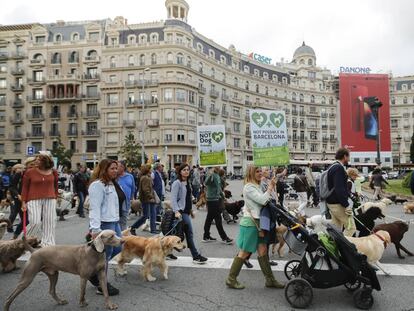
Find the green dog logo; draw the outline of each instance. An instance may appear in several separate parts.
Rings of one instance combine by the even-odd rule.
[[[212,135],[212,139],[218,143],[224,138],[224,134],[221,132],[213,132]]]
[[[278,128],[283,124],[284,118],[283,114],[279,113],[278,114],[274,113],[271,113],[269,118],[272,123]]]
[[[252,115],[252,119],[255,124],[261,128],[266,123],[267,119],[267,115],[264,113],[260,113],[254,112]]]

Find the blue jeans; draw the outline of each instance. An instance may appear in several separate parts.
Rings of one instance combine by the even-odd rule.
[[[199,254],[198,250],[196,248],[193,238],[193,232],[192,223],[190,215],[183,213],[182,216],[183,221],[185,225],[184,226],[184,232],[188,247],[190,250],[193,258],[197,257]]]
[[[115,231],[118,237],[122,237],[121,229],[120,226],[119,222],[101,222],[101,229],[104,230],[111,230]],[[121,252],[122,248],[121,246],[115,247],[106,245],[105,247],[106,259],[107,263],[114,257]]]
[[[85,197],[84,193],[80,192],[81,193],[77,193],[79,200],[79,204],[77,210],[77,212],[80,214],[78,215],[83,215],[84,213],[84,205]]]
[[[147,219],[150,219],[150,224],[151,232],[154,233],[156,232],[156,204],[150,203],[142,203],[143,212],[143,216],[140,217],[131,227],[132,229],[136,229],[143,225]]]
[[[200,187],[198,186],[193,186],[193,191],[192,191],[193,193],[192,194],[198,202],[200,193]]]

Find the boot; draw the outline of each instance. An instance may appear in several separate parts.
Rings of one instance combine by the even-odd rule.
[[[237,277],[239,274],[241,270],[244,263],[243,259],[239,257],[235,257],[233,261],[232,265],[230,269],[230,272],[226,281],[226,285],[230,288],[237,289],[243,289],[246,287],[237,281]]]
[[[264,275],[266,280],[265,285],[267,287],[282,289],[285,285],[280,283],[275,279],[269,263],[269,259],[268,255],[264,255],[266,256],[259,256],[258,259],[259,264],[262,271]]]

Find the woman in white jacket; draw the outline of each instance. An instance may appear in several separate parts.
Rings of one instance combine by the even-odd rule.
[[[262,238],[260,232],[259,220],[260,212],[263,207],[271,198],[271,194],[275,188],[276,182],[274,178],[269,182],[266,192],[262,191],[260,185],[262,177],[262,168],[251,165],[247,169],[245,180],[245,184],[243,192],[245,203],[243,210],[243,216],[240,222],[240,232],[237,240],[237,244],[240,249],[238,254],[234,259],[226,283],[228,287],[236,289],[243,289],[245,286],[238,282],[237,277],[239,274],[246,258],[257,250],[258,254],[258,261],[261,269],[266,279],[265,283],[266,287],[279,288],[284,288],[284,285],[280,283],[274,278],[269,262],[269,258],[267,252],[266,240]]]

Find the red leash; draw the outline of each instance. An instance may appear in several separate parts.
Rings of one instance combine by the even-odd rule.
[[[27,230],[27,218],[26,220],[27,214],[27,209],[23,211],[23,237],[26,238]]]

